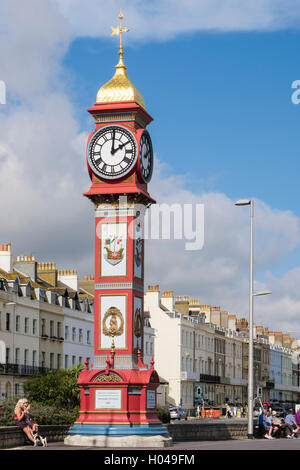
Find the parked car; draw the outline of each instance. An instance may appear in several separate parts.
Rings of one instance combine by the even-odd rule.
[[[170,418],[173,419],[179,419],[177,420],[183,419],[187,420],[187,413],[181,408],[179,407],[169,408],[170,416]]]

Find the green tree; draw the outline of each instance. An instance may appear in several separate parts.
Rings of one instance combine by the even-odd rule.
[[[59,406],[74,407],[80,405],[80,391],[77,385],[78,376],[83,369],[83,365],[77,365],[70,370],[66,369],[52,370],[45,375],[41,375],[41,374],[26,381],[24,385],[24,392],[29,401],[34,401],[45,405],[54,406]]]

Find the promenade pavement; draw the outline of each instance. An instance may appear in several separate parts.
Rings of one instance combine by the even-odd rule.
[[[300,451],[300,438],[298,439],[276,439],[272,440],[262,439],[242,439],[234,440],[212,441],[175,442],[173,446],[169,448],[161,449],[143,449],[146,452],[153,450],[157,452],[163,451],[171,454],[174,451],[198,451],[233,450],[245,450],[249,451],[256,450],[263,450]],[[91,450],[110,452],[117,450],[125,454],[132,450],[140,450],[138,449],[110,448],[108,449],[92,447],[67,446],[62,442],[58,442],[56,443],[49,443],[47,448],[39,447],[35,447],[29,445],[5,450],[20,450],[40,452],[41,451],[55,451],[74,450],[78,451]]]

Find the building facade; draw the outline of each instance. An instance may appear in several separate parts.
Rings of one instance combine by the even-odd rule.
[[[30,255],[13,258],[10,244],[0,246],[0,398],[22,395],[24,382],[30,377],[51,370],[65,367],[69,368],[85,361],[86,357],[93,358],[93,297],[87,292],[69,286],[58,279],[58,271],[54,263],[44,263],[40,264]],[[66,325],[71,333],[76,331],[75,337],[65,338]],[[65,358],[70,357],[70,362]]]
[[[209,406],[224,407],[227,402],[236,407],[246,405],[248,396],[248,366],[249,338],[248,323],[246,319],[239,319],[218,307],[201,304],[199,299],[190,299],[186,296],[174,297],[173,291],[164,291],[160,297],[159,285],[148,287],[144,302],[152,325],[155,331],[154,343],[156,367],[159,374],[169,386],[165,404],[170,406],[179,405],[188,410],[192,410],[199,403]],[[284,338],[285,347],[274,344],[274,336],[265,328],[255,326],[254,339],[254,397],[262,390],[261,400],[265,403],[289,406],[299,402],[299,355],[295,341],[286,334]]]

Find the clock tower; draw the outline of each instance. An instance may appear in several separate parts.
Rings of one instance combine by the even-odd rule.
[[[95,211],[95,282],[94,305],[94,364],[85,363],[85,370],[80,374],[78,382],[81,392],[80,414],[64,442],[70,445],[92,445],[102,447],[162,447],[171,445],[172,440],[156,415],[156,393],[160,378],[154,368],[154,360],[149,367],[143,363],[144,331],[143,299],[144,293],[144,216],[147,208],[155,202],[148,193],[148,184],[151,180],[153,168],[153,150],[150,135],[146,128],[153,119],[146,111],[143,98],[128,78],[123,58],[122,34],[130,30],[122,26],[123,15],[120,11],[120,26],[112,29],[112,34],[120,37],[119,59],[114,76],[99,89],[95,105],[88,110],[95,120],[95,128],[88,138],[86,153],[87,165],[92,185],[84,195],[93,203]]]

